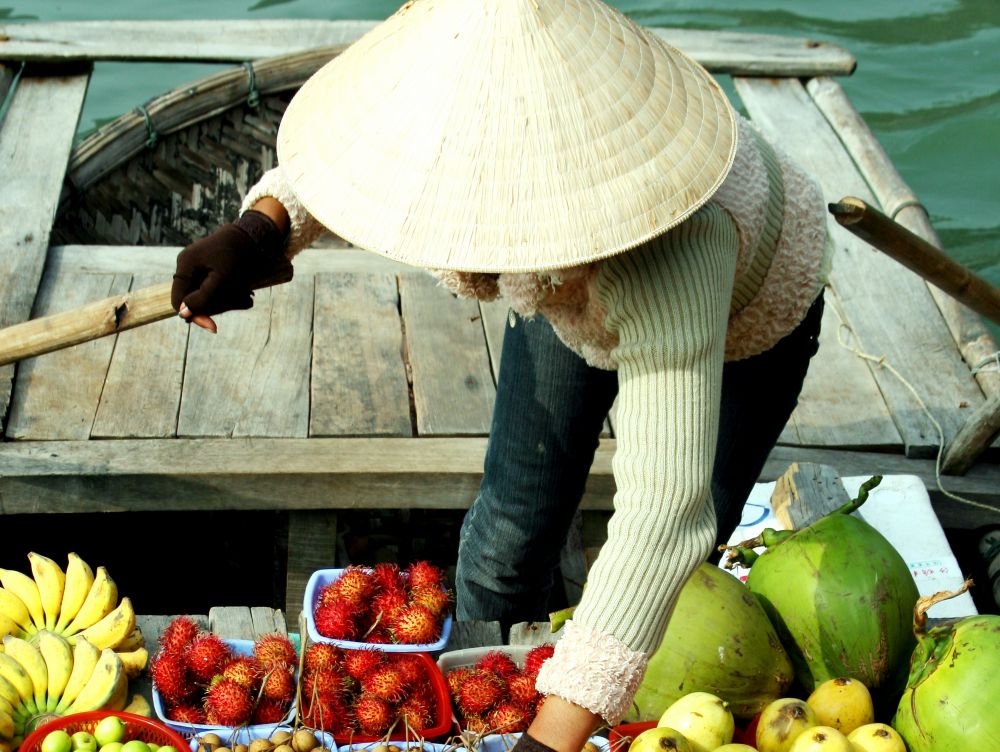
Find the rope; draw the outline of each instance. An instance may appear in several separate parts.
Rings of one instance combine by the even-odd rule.
[[[1000,371],[1000,351],[997,351],[982,359],[971,369],[971,373],[975,375],[981,372],[990,371]]]
[[[910,207],[919,207],[927,214],[926,208],[923,205],[916,197],[911,197],[913,198],[906,199],[897,204],[889,215],[891,219],[895,220],[898,214],[903,210]]]
[[[16,90],[26,66],[26,62],[22,61],[18,70],[12,78],[5,97],[0,102],[0,125],[4,121],[7,112],[13,99]]]
[[[247,61],[242,64],[248,75],[248,91],[247,104],[251,107],[255,108],[259,106],[260,102],[260,92],[256,85],[255,73],[252,62]]]
[[[946,497],[965,504],[995,513],[997,508],[947,491],[943,486],[941,479],[941,461],[944,453],[945,445],[944,433],[941,425],[931,412],[912,384],[895,368],[886,360],[885,356],[876,356],[865,352],[848,343],[843,336],[844,331],[854,334],[834,306],[839,323],[837,337],[839,345],[862,359],[874,364],[879,368],[885,368],[909,391],[919,406],[935,428],[938,438],[938,449],[935,460],[935,479],[938,490]]]
[[[148,148],[153,148],[158,141],[159,135],[152,122],[150,114],[144,105],[139,105],[134,111],[143,116],[147,133],[147,139],[145,145]]]

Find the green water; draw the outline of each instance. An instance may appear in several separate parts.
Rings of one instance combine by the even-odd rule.
[[[811,0],[618,0],[612,3],[643,24],[807,36],[830,41],[848,49],[859,62],[854,75],[840,82],[885,147],[904,178],[925,204],[949,254],[1000,286],[1000,0],[842,0],[836,4]],[[382,19],[394,11],[402,0],[173,0],[169,3],[140,0],[9,0],[0,9],[0,23],[107,19],[354,18]],[[215,65],[97,64],[80,126],[82,134],[164,91],[215,70]]]

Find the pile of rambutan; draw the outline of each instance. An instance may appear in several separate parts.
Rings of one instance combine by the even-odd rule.
[[[171,621],[161,636],[160,649],[149,666],[154,690],[159,694],[166,719],[180,723],[235,727],[251,724],[276,724],[287,718],[296,692],[295,672],[297,661],[295,648],[287,636],[275,633],[261,636],[254,642],[252,654],[242,656],[215,634],[202,631],[190,617],[180,616]]]
[[[553,653],[554,645],[546,644],[531,649],[525,657],[524,668],[520,668],[507,653],[497,650],[486,653],[472,666],[461,667],[450,671],[445,676],[452,702],[462,728],[478,734],[511,733],[526,731],[545,698],[536,690],[535,681],[540,667]]]
[[[333,734],[337,741],[359,741],[380,739],[391,732],[400,738],[417,738],[437,725],[438,705],[443,699],[436,696],[429,672],[437,669],[424,656],[413,653],[396,653],[367,649],[352,650],[339,648],[329,643],[314,643],[305,651],[300,699],[299,720],[306,726]]]
[[[444,572],[427,561],[417,561],[402,570],[395,564],[382,563],[370,568],[352,565],[343,570],[339,578],[322,587],[315,601],[313,621],[318,634],[331,639],[376,644],[430,644],[440,639],[443,623],[448,614],[451,598],[444,584]]]

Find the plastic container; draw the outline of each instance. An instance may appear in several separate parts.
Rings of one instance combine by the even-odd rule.
[[[396,644],[370,643],[329,638],[319,633],[314,622],[314,610],[320,594],[324,587],[340,578],[344,569],[321,569],[313,572],[307,583],[303,600],[303,610],[306,615],[307,631],[310,639],[314,642],[324,642],[348,649],[359,649],[366,648],[375,649],[385,652],[437,652],[444,648],[450,634],[452,623],[452,614],[448,614],[443,622],[440,639],[433,643],[411,644]]]
[[[441,672],[445,677],[452,670],[465,667],[471,667],[487,654],[491,652],[502,652],[508,655],[519,668],[523,668],[526,656],[536,646],[530,645],[502,645],[463,649],[445,652],[438,657],[437,664]],[[465,729],[455,708],[452,707],[452,720],[457,727]]]
[[[279,731],[293,732],[292,726],[286,725],[269,725],[265,727],[259,725],[252,730],[247,727],[231,729],[228,736],[220,735],[224,743],[228,743],[230,749],[236,744],[244,744],[249,745],[251,741],[261,738],[268,738],[273,734]],[[310,729],[316,736],[322,746],[332,751],[337,749],[335,739],[331,734]],[[198,737],[192,737],[189,744],[191,752],[198,752]]]
[[[515,734],[488,735],[480,739],[476,752],[507,752],[512,749],[514,745],[520,737],[522,733],[513,733]],[[587,740],[592,743],[602,752],[609,752],[612,748],[608,739],[594,736]]]
[[[19,747],[24,752],[40,752],[43,740],[48,733],[61,729],[71,735],[79,731],[86,731],[92,733],[100,721],[109,716],[118,716],[126,725],[125,740],[139,739],[148,743],[152,742],[162,746],[172,746],[180,752],[185,750],[187,743],[184,738],[158,721],[142,716],[129,713],[106,711],[93,711],[74,714],[55,719],[41,726],[29,735]]]
[[[174,730],[183,734],[196,734],[211,732],[216,732],[221,736],[232,731],[234,727],[222,726],[215,724],[200,724],[184,723],[172,720],[166,717],[165,706],[159,693],[154,685],[152,689],[153,710],[162,723]],[[241,727],[254,732],[261,732],[266,735],[272,732],[276,726],[293,724],[295,714],[295,702],[293,698],[288,714],[278,723],[260,724]],[[238,656],[246,656],[253,654],[254,640],[226,639],[222,641]]]

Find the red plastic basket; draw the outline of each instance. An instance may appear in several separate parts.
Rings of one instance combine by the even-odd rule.
[[[39,727],[27,737],[20,747],[21,752],[40,752],[43,739],[50,732],[61,729],[71,735],[79,731],[86,731],[92,733],[100,721],[109,716],[118,716],[126,725],[125,740],[139,739],[147,743],[152,742],[162,746],[167,745],[175,747],[179,752],[184,752],[188,747],[188,742],[178,734],[156,720],[130,713],[106,711],[93,711],[74,714],[55,719]]]

